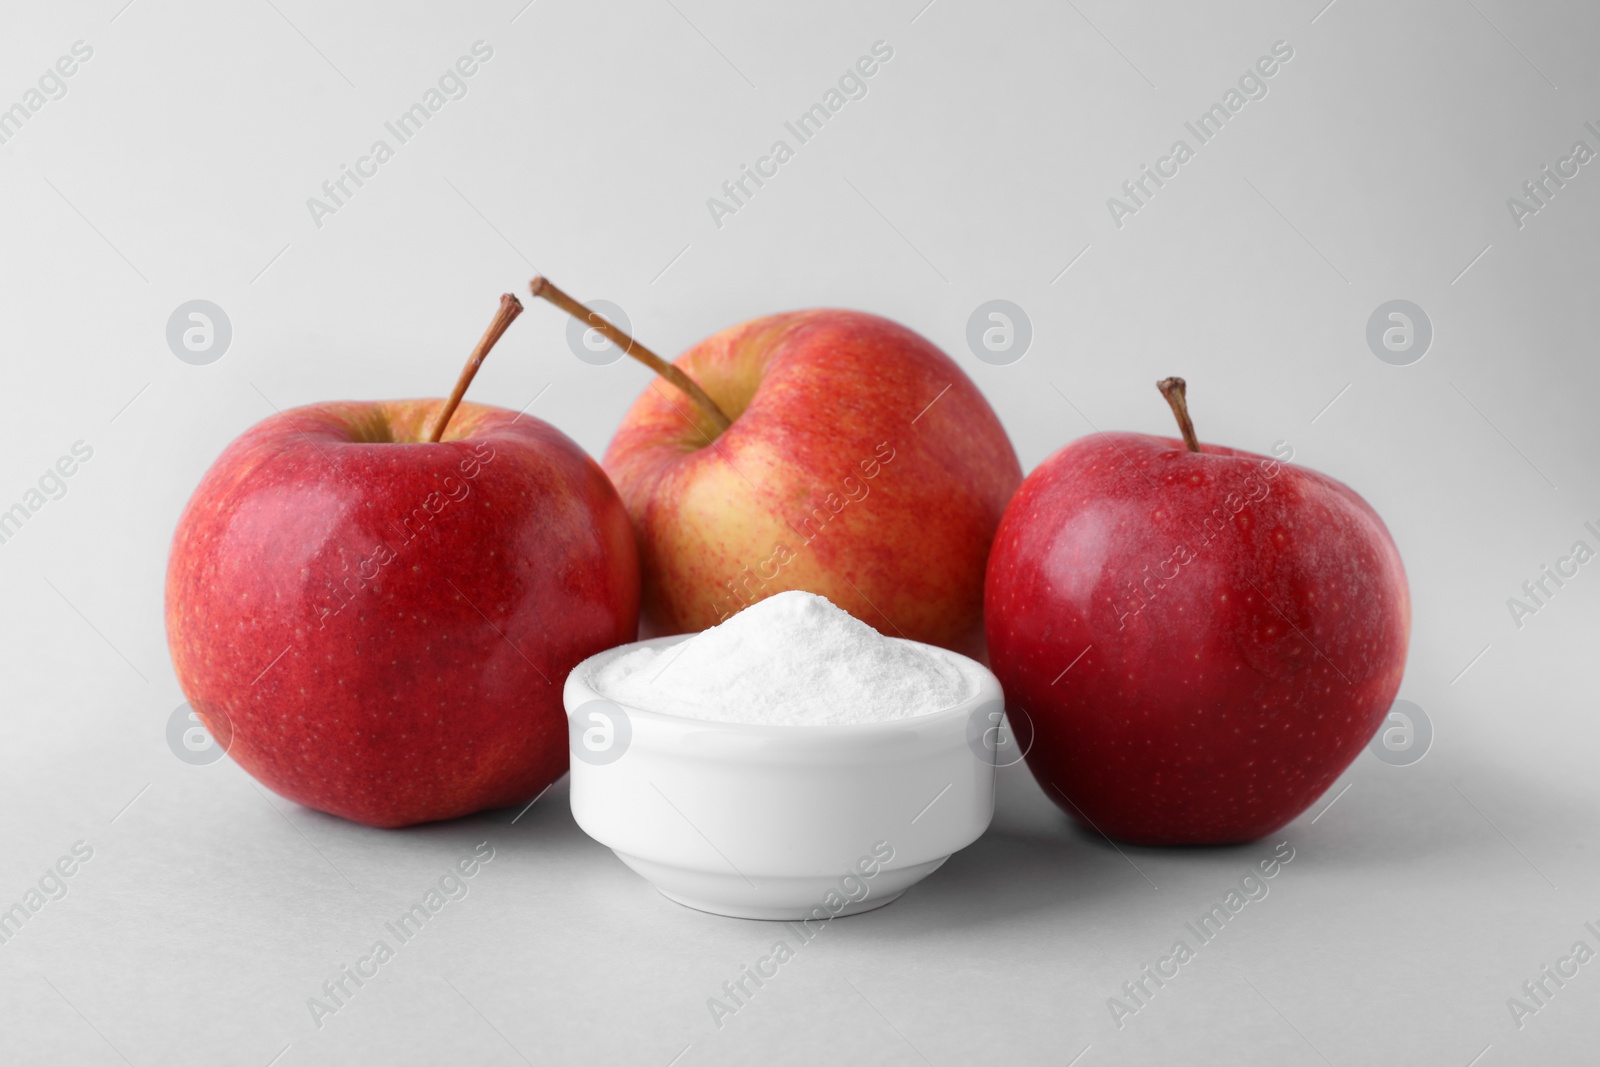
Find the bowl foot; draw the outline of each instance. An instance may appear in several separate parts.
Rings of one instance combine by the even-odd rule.
[[[840,886],[841,879],[850,876],[748,877],[733,873],[724,874],[670,866],[618,852],[620,858],[670,900],[699,911],[738,918],[775,921],[835,918],[874,910],[895,901],[905,890],[941,866],[949,857],[897,869],[881,869],[871,878],[856,876],[851,886]]]
[[[781,906],[741,905],[719,900],[713,901],[686,897],[658,887],[658,892],[671,901],[698,911],[724,916],[748,919],[774,921],[796,921],[812,917],[808,913]],[[857,902],[849,903],[831,917],[836,918],[874,910],[890,903],[898,898],[902,893],[884,897],[869,897]]]

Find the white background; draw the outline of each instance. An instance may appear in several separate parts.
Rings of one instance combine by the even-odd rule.
[[[954,0],[779,5],[693,0],[401,4],[107,2],[8,6],[0,39],[0,107],[10,106],[78,39],[94,56],[0,151],[1,508],[81,438],[95,456],[0,551],[0,903],[9,905],[78,839],[95,855],[0,953],[0,1058],[9,1063],[337,1064],[354,1062],[1023,1063],[1553,1064],[1594,1058],[1600,962],[1591,963],[1519,1030],[1505,1002],[1600,921],[1594,662],[1600,619],[1599,562],[1518,629],[1505,602],[1600,520],[1594,347],[1600,171],[1589,165],[1520,229],[1505,200],[1600,122],[1600,11],[1587,4],[1488,0],[983,4]],[[537,269],[580,297],[620,303],[642,340],[669,354],[734,321],[791,307],[858,306],[908,323],[951,353],[993,401],[1027,469],[1091,427],[1173,432],[1154,380],[1184,374],[1202,438],[1261,451],[1276,441],[1360,491],[1390,524],[1410,577],[1415,622],[1403,696],[1426,709],[1438,736],[1423,762],[1395,769],[1367,754],[1285,834],[1297,857],[1200,957],[1119,1031],[1105,1005],[1273,844],[1224,850],[1122,850],[1073,830],[1020,767],[1004,773],[992,831],[891,907],[832,926],[719,1031],[704,1002],[779,935],[670,904],[573,825],[562,783],[513,824],[515,809],[403,832],[369,831],[266,795],[230,762],[192,768],[168,751],[164,726],[182,697],[166,655],[161,600],[167,545],[184,500],[225,443],[277,405],[445,393],[502,291],[520,292]],[[648,373],[630,361],[590,367],[567,351],[563,318],[533,305],[480,374],[471,397],[547,418],[597,455]],[[319,1030],[305,1003],[455,860],[487,838],[497,853],[470,889]],[[714,226],[705,202],[881,39],[895,56],[738,214]],[[1295,58],[1135,216],[1114,225],[1105,203],[1281,39]],[[336,214],[314,225],[305,203],[480,39],[494,58]],[[1035,330],[1030,351],[1008,367],[978,362],[964,341],[972,309],[997,297],[1024,307]],[[172,309],[195,297],[215,301],[232,320],[232,347],[208,367],[181,363],[164,339]],[[1388,366],[1365,343],[1368,314],[1394,297],[1425,308],[1436,336],[1420,363]]]

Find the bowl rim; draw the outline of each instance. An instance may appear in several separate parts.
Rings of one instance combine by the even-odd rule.
[[[939,646],[900,637],[887,637],[892,641],[912,645],[947,658],[977,686],[970,696],[950,707],[920,714],[858,723],[792,724],[752,723],[693,718],[649,710],[604,696],[591,683],[592,676],[609,660],[639,649],[670,647],[695,636],[695,632],[649,638],[618,645],[585,658],[570,671],[563,685],[563,709],[569,720],[574,711],[593,700],[603,700],[623,709],[631,720],[655,724],[664,728],[684,730],[710,730],[755,737],[779,737],[800,740],[822,739],[832,736],[869,737],[875,734],[890,734],[911,729],[934,729],[956,720],[966,721],[977,708],[992,700],[1004,705],[1003,689],[990,668],[972,658]]]

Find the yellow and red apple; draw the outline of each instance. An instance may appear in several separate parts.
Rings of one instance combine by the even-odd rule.
[[[727,414],[727,426],[667,380],[653,381],[625,416],[602,461],[632,517],[643,568],[643,630],[648,636],[700,630],[775,592],[799,589],[821,594],[879,630],[970,653],[981,650],[984,569],[997,524],[1022,475],[1014,450],[994,411],[959,367],[928,340],[890,320],[858,311],[819,309],[765,316],[725,330],[694,345],[673,362]]]

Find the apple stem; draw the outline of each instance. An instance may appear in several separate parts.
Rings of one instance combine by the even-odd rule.
[[[1202,450],[1186,405],[1186,381],[1180,377],[1169,377],[1157,383],[1157,387],[1170,406],[1179,425],[1183,439],[1189,451],[1198,453]]]
[[[446,427],[459,405],[485,358],[523,309],[523,305],[513,294],[502,294],[497,311],[489,326],[474,349],[462,371],[452,392],[436,420],[427,441],[431,443],[439,442]]]
[[[719,434],[729,428],[731,420],[703,389],[681,369],[660,357],[613,324],[603,316],[571,297],[542,275],[537,275],[529,282],[532,296],[543,298],[612,341],[628,355],[645,365],[690,397],[711,421]]]

